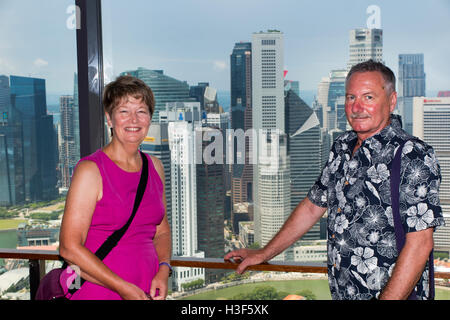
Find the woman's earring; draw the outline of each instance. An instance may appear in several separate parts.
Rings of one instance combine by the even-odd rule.
[[[110,130],[111,138],[113,135],[113,129],[111,126]]]

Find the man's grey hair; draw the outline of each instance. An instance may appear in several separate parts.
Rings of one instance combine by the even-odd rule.
[[[354,65],[350,70],[347,75],[346,80],[346,85],[350,78],[353,73],[360,72],[368,72],[377,71],[381,73],[385,82],[385,88],[388,95],[395,91],[395,87],[396,79],[393,71],[382,63],[375,61],[371,59],[370,60]]]

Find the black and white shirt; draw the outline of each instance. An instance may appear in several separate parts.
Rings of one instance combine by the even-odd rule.
[[[333,299],[370,299],[380,293],[391,275],[398,255],[396,244],[391,204],[390,181],[390,167],[397,148],[403,141],[407,141],[403,148],[401,164],[400,199],[400,215],[405,232],[419,231],[444,224],[438,193],[441,177],[439,164],[432,147],[402,130],[400,116],[391,115],[391,124],[375,135],[364,140],[360,148],[351,156],[357,140],[357,134],[353,131],[348,131],[336,139],[331,149],[328,161],[319,178],[309,191],[308,198],[316,205],[328,208],[328,271],[330,288]],[[427,299],[429,294],[428,265],[416,287],[418,299]]]

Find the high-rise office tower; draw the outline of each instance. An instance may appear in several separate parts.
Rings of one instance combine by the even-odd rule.
[[[11,181],[10,183],[11,178],[9,172],[8,160],[7,156],[8,154],[6,136],[3,132],[2,128],[0,128],[0,206],[8,206],[12,204],[11,194],[10,187]]]
[[[225,255],[224,248],[225,244],[224,239],[224,229],[225,191],[224,169],[225,167],[223,163],[213,163],[209,164],[204,161],[196,164],[197,204],[197,213],[198,249],[204,252],[206,258],[221,258]],[[207,283],[215,282],[220,280],[224,274],[224,270],[215,270],[205,269],[205,276]],[[203,134],[207,134],[208,131],[216,131],[213,128],[203,127]],[[203,141],[203,150],[209,145],[210,141]]]
[[[175,102],[166,104],[166,110],[160,112],[161,122],[168,121],[168,131],[169,145],[171,156],[171,168],[170,172],[171,176],[172,208],[171,222],[172,244],[173,256],[179,256],[203,258],[205,253],[198,250],[197,187],[196,162],[197,151],[196,136],[196,132],[201,129],[201,111],[199,102]],[[172,278],[174,288],[181,290],[182,284],[190,282],[197,279],[205,279],[204,269],[179,267],[181,268],[175,268],[174,276]]]
[[[340,127],[344,127],[345,131],[346,119],[345,112],[342,112],[342,103],[342,98],[345,97],[345,81],[347,74],[347,70],[333,70],[330,72],[329,79],[330,79],[327,98],[327,125],[328,131]]]
[[[408,133],[412,134],[412,130],[413,124],[412,120],[413,116],[413,97],[422,97],[426,96],[424,64],[424,54],[400,54],[399,57],[398,82],[398,102],[397,104],[399,112],[402,116],[403,126]]]
[[[207,82],[200,82],[196,85],[192,86],[190,86],[189,96],[193,98],[197,101],[200,102],[200,106],[202,111],[205,110],[205,106],[204,97],[206,88],[209,87],[209,83]]]
[[[4,122],[6,123],[8,119],[8,114],[12,113],[11,112],[11,99],[10,92],[9,79],[8,77],[4,75],[0,75],[0,122]]]
[[[349,55],[349,60],[347,66],[347,71],[354,65],[371,59],[379,62],[383,62],[383,33],[382,29],[376,29],[359,28],[350,30]]]
[[[342,126],[342,123],[346,123],[345,113],[340,112],[338,106],[341,101],[340,99],[345,96],[345,81],[347,74],[347,70],[339,69],[331,71],[328,76],[322,78],[318,86],[317,104],[322,108],[322,127],[329,130]]]
[[[327,129],[328,129],[328,113],[327,115],[328,107],[328,96],[330,84],[330,78],[329,76],[327,77],[323,77],[319,83],[318,85],[317,96],[316,109],[321,112],[318,115],[320,123],[322,128]]]
[[[321,150],[321,132],[318,119],[314,111],[292,90],[286,91],[285,104],[286,128],[288,136],[288,140],[287,149],[290,166],[291,188],[291,204],[290,209],[292,210],[307,196],[308,192],[319,176],[322,168],[320,156]],[[320,225],[318,222],[309,232],[302,237],[302,240],[316,240],[320,239]]]
[[[439,190],[439,197],[443,212],[446,225],[437,229],[434,234],[435,248],[438,250],[450,251],[450,155],[448,150],[450,149],[450,98],[446,97],[431,98],[425,97],[413,97],[413,134],[432,146],[434,150],[440,166],[442,179]]]
[[[22,124],[19,117],[15,115],[14,109],[11,104],[11,99],[9,81],[7,76],[1,75],[0,78],[0,205],[10,206],[22,203],[25,199],[24,178],[23,155],[23,147]]]
[[[152,122],[159,122],[159,112],[166,109],[166,103],[179,101],[181,102],[196,101],[195,98],[190,98],[190,89],[187,82],[178,80],[164,74],[163,70],[150,70],[140,67],[136,70],[132,70],[123,72],[119,75],[131,75],[140,79],[146,83],[153,91],[155,100],[155,110],[152,118]]]
[[[262,246],[266,245],[279,230],[290,213],[290,183],[289,165],[287,158],[284,95],[284,44],[283,33],[273,30],[266,32],[252,33],[252,121],[257,137],[253,143],[253,148],[257,147],[255,164],[253,174],[254,221],[255,228],[255,241]],[[294,259],[291,251],[287,250],[274,259],[287,260]]]
[[[231,107],[232,129],[245,129],[245,109],[251,109],[252,92],[251,88],[252,76],[252,48],[250,42],[239,42],[241,43],[236,43],[230,56],[231,100]]]
[[[78,88],[78,78],[77,73],[74,73],[74,81],[73,102],[73,123],[75,151],[76,156],[76,160],[77,162],[80,158],[80,136],[79,115],[79,109]],[[104,127],[107,128],[107,126]]]
[[[74,119],[76,115],[75,113],[73,96],[68,95],[60,96],[61,128],[61,139],[59,149],[59,159],[61,174],[61,187],[68,189],[70,185],[72,175],[76,164],[79,159],[79,154],[77,154],[77,149],[75,139]]]
[[[164,180],[165,188],[166,201],[168,220],[171,225],[172,209],[172,202],[171,179],[171,168],[170,153],[168,135],[168,122],[163,123],[152,123],[150,127],[147,135],[140,147],[140,150],[148,154],[156,157],[161,160],[164,168],[165,182]]]
[[[285,91],[287,91],[291,90],[300,97],[299,81],[291,80],[286,80],[284,81],[285,85]]]
[[[250,42],[240,42],[235,44],[230,59],[231,99],[231,116],[232,120],[231,127],[235,132],[240,129],[245,132],[252,128],[252,46]],[[232,170],[231,192],[232,204],[235,205],[242,203],[251,203],[253,200],[252,192],[253,176],[253,167],[249,162],[250,145],[246,138],[244,150],[238,150],[238,142],[234,140],[234,150]],[[239,163],[238,158],[243,156],[244,162]],[[237,153],[245,151],[245,156]],[[247,211],[247,218],[249,218]]]
[[[25,201],[51,200],[58,196],[56,171],[58,159],[57,143],[56,133],[53,124],[53,116],[47,115],[46,104],[46,99],[45,80],[41,79],[17,76],[10,76],[11,102],[22,122],[23,146],[24,175],[25,187]]]

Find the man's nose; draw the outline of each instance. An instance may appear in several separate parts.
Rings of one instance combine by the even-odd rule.
[[[363,107],[359,99],[357,98],[356,98],[351,107],[351,111],[354,113],[357,113],[363,111]]]

